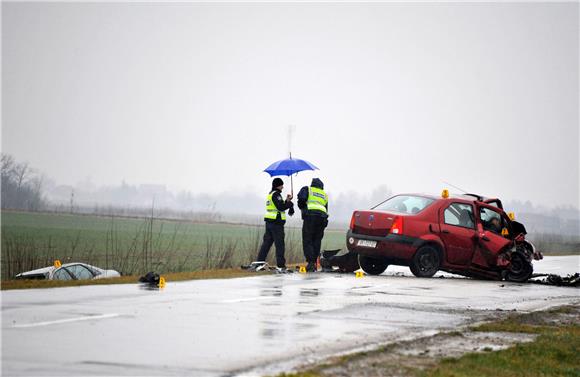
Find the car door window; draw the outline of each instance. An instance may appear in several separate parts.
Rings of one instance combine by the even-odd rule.
[[[502,228],[506,227],[505,221],[502,218],[501,214],[489,208],[481,207],[480,210],[480,219],[482,223],[484,230],[488,230],[497,234],[501,234]]]
[[[445,224],[463,227],[473,229],[475,228],[473,213],[473,209],[471,205],[462,203],[453,203],[445,209],[444,214],[444,220]]]
[[[85,267],[85,266],[79,264],[77,265],[67,266],[67,269],[74,275],[76,279],[81,280],[88,279],[92,279],[94,275],[92,274],[90,270]]]
[[[53,279],[56,280],[72,280],[72,278],[65,268],[62,267],[55,271],[55,272],[53,275]]]

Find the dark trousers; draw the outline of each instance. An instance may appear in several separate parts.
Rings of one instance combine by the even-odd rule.
[[[328,222],[326,218],[319,216],[312,215],[310,216],[305,216],[304,218],[302,230],[302,239],[304,255],[307,262],[311,263],[315,263],[320,254],[321,248],[321,242],[323,238],[325,228]]]
[[[265,221],[265,232],[263,237],[263,241],[259,251],[257,261],[265,261],[270,249],[273,243],[275,244],[277,265],[279,267],[286,267],[285,254],[285,241],[284,224]]]

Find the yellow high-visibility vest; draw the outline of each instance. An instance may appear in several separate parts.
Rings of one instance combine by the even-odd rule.
[[[321,189],[314,187],[309,187],[309,193],[307,201],[307,210],[315,210],[320,211],[327,214],[326,206],[328,202],[328,197],[326,193]]]
[[[269,219],[276,220],[278,215],[279,213],[280,215],[281,220],[286,220],[286,216],[285,211],[279,211],[276,207],[273,201],[272,196],[274,192],[273,190],[272,192],[267,195],[266,202],[266,213],[264,217],[265,219]]]

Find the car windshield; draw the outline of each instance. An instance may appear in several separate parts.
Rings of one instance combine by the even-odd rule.
[[[418,196],[403,195],[399,195],[391,198],[384,202],[373,208],[375,210],[388,211],[392,211],[402,213],[411,214],[415,214],[420,212],[434,202],[434,199]]]
[[[94,276],[89,269],[88,270],[85,266],[78,264],[75,265],[67,266],[68,271],[75,276],[75,278],[79,280],[92,279]]]

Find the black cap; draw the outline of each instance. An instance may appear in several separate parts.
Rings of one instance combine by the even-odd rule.
[[[324,185],[322,181],[318,178],[313,178],[311,184],[312,187],[315,187],[320,189],[324,189]]]
[[[283,180],[280,178],[275,178],[272,182],[272,188],[276,188],[280,186],[283,186],[284,184]]]

